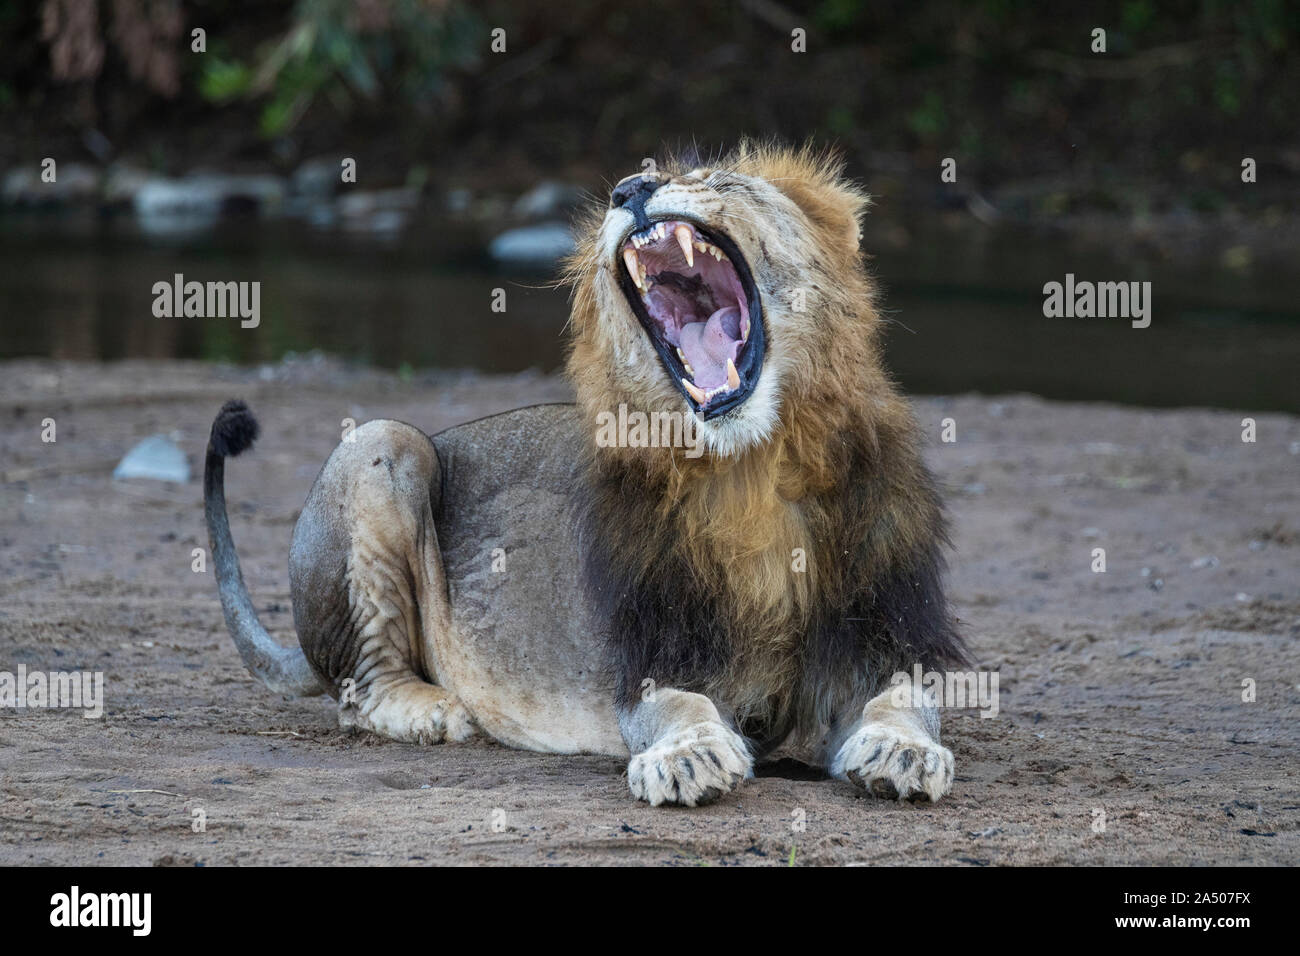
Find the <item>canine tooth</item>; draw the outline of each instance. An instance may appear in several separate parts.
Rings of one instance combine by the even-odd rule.
[[[689,267],[693,267],[694,262],[694,258],[692,246],[692,235],[691,228],[684,224],[680,224],[674,229],[674,234],[686,260]]]
[[[638,289],[642,289],[643,285],[641,275],[643,271],[638,259],[635,249],[625,249],[623,253],[623,257],[625,265],[634,283]]]
[[[684,378],[680,380],[688,393],[697,404],[704,404],[708,399],[708,395],[688,380]]]
[[[734,362],[731,358],[728,358],[726,367],[727,379],[727,390],[734,390],[740,386],[740,380]]]

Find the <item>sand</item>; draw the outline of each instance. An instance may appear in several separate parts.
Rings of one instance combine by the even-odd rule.
[[[1300,860],[1300,418],[1256,414],[1257,442],[1241,442],[1243,412],[1144,409],[1053,403],[1026,396],[916,398],[917,417],[932,439],[927,456],[946,489],[955,538],[949,591],[980,665],[999,673],[999,713],[946,712],[944,733],[958,766],[952,795],[935,806],[883,802],[793,765],[765,771],[714,806],[655,810],[630,798],[621,760],[521,753],[483,741],[424,748],[339,731],[328,698],[281,700],[247,675],[223,626],[212,574],[192,571],[192,549],[206,546],[198,470],[211,416],[226,397],[246,397],[264,425],[256,451],[227,467],[227,491],[245,575],[265,623],[284,643],[293,640],[285,561],[295,515],[346,418],[397,417],[431,430],[524,403],[566,399],[567,386],[543,375],[418,374],[404,378],[312,358],[251,370],[183,362],[74,363],[28,360],[0,364],[0,671],[102,671],[105,701],[99,720],[71,710],[0,709],[0,864],[639,864],[704,865],[927,864],[1279,864]],[[111,480],[114,465],[138,439],[173,433],[196,470],[189,484]],[[957,442],[939,441],[943,419],[955,420]],[[56,420],[56,443],[40,441],[44,418]],[[1093,572],[1093,548],[1105,548],[1106,573]]]

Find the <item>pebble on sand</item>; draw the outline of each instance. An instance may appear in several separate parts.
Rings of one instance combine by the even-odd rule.
[[[190,470],[188,461],[184,453],[172,440],[163,435],[153,435],[141,441],[126,454],[114,470],[113,479],[143,478],[184,484],[190,480]]]

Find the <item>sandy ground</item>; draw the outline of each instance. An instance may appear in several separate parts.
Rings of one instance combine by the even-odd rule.
[[[527,754],[480,742],[426,749],[339,731],[328,699],[280,700],[247,676],[223,627],[212,574],[191,571],[191,549],[206,546],[197,469],[211,416],[225,397],[244,396],[261,416],[264,436],[254,453],[227,468],[232,520],[246,575],[266,625],[284,641],[293,639],[285,560],[292,525],[315,473],[337,440],[342,418],[399,417],[431,430],[519,404],[566,398],[565,385],[541,375],[491,379],[455,375],[398,377],[303,359],[258,371],[176,362],[105,365],[18,361],[0,367],[0,670],[102,670],[107,704],[101,720],[59,710],[0,710],[0,863],[217,864],[342,863],[788,865],[835,863],[913,864],[1294,863],[1300,858],[1300,419],[1259,414],[1257,443],[1241,442],[1241,413],[1055,404],[1028,397],[917,399],[917,415],[934,440],[927,454],[948,491],[955,541],[950,591],[980,663],[1000,673],[1001,713],[949,712],[943,730],[958,764],[952,797],[934,806],[885,803],[791,765],[761,775],[715,805],[697,809],[653,809],[630,799],[620,760]],[[197,471],[189,485],[110,480],[114,464],[137,439],[173,431]],[[945,417],[957,422],[957,443],[937,441]],[[56,419],[57,443],[40,442],[42,418]],[[1106,548],[1107,573],[1091,571],[1093,548]],[[1245,679],[1254,680],[1256,700],[1242,701]]]

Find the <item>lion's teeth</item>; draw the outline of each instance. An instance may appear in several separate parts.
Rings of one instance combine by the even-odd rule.
[[[678,356],[688,374],[694,377],[694,371],[682,349],[677,346],[676,351]]]
[[[690,227],[684,224],[680,224],[674,229],[674,234],[686,260],[688,267],[693,267],[694,261],[694,252],[692,246],[692,231]]]
[[[740,386],[740,380],[736,368],[732,359],[728,358],[726,367],[727,379],[727,390],[734,390]]]
[[[642,289],[643,285],[641,277],[643,271],[638,259],[635,249],[625,249],[623,253],[623,259],[628,272],[634,283],[638,289]]]
[[[696,403],[701,405],[707,402],[708,395],[688,380],[683,377],[682,383],[687,392]]]

